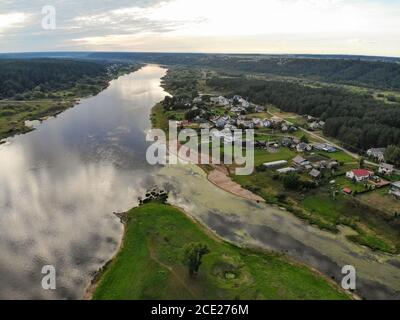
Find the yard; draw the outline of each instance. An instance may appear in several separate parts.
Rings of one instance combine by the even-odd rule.
[[[379,208],[387,213],[392,216],[396,213],[400,214],[400,200],[395,199],[392,195],[389,194],[389,187],[385,187],[372,192],[360,195],[358,197],[360,200],[371,206]]]

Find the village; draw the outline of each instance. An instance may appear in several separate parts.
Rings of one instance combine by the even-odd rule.
[[[237,95],[232,97],[202,95],[195,98],[190,103],[186,101],[180,110],[174,109],[174,103],[170,102],[163,106],[168,110],[169,105],[169,119],[177,120],[179,128],[204,129],[219,129],[213,134],[232,143],[232,131],[236,129],[253,129],[255,133],[255,163],[258,171],[270,171],[273,176],[282,176],[292,174],[298,175],[303,179],[314,183],[316,187],[327,186],[334,192],[353,197],[359,197],[360,201],[375,207],[377,198],[385,210],[397,215],[400,211],[400,172],[392,165],[385,162],[385,148],[374,148],[369,150],[359,159],[355,159],[345,152],[329,143],[324,139],[319,140],[316,136],[307,134],[307,132],[322,133],[325,123],[319,119],[309,115],[284,115],[277,116],[266,107],[254,104],[242,97]],[[378,194],[370,197],[374,192]],[[285,120],[285,116],[290,120]],[[373,198],[372,203],[369,198]]]

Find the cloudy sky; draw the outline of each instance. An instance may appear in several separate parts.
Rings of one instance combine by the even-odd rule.
[[[119,51],[194,52],[265,53],[331,53],[400,56],[400,0],[143,0],[0,0],[0,52],[86,50]],[[55,29],[43,29],[43,22],[50,22],[52,18],[42,11],[44,6],[53,6],[55,10]]]

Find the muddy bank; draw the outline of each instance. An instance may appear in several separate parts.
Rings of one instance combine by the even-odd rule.
[[[348,241],[345,236],[346,228],[342,228],[342,232],[336,235],[315,228],[300,220],[291,214],[263,203],[259,203],[241,198],[222,190],[207,180],[207,176],[201,169],[194,165],[181,165],[179,166],[168,166],[162,169],[157,177],[157,181],[164,181],[165,185],[171,192],[170,202],[182,208],[220,236],[241,246],[252,246],[284,253],[298,261],[306,264],[321,272],[340,284],[342,278],[341,270],[344,265],[352,265],[356,268],[358,280],[357,287],[357,294],[366,299],[400,299],[400,257],[376,252]]]

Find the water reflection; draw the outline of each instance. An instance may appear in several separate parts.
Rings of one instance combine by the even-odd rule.
[[[135,205],[137,197],[145,188],[153,183],[151,174],[154,169],[145,163],[145,130],[150,127],[149,118],[151,107],[166,95],[160,85],[160,79],[167,71],[157,66],[148,66],[133,74],[122,77],[112,82],[110,87],[97,96],[83,101],[80,105],[38,126],[36,130],[28,134],[9,139],[7,144],[0,146],[0,299],[49,298],[80,298],[93,273],[106,262],[115,251],[122,235],[121,225],[112,212],[125,210]],[[49,292],[41,289],[41,267],[46,264],[55,265],[57,272],[57,290]]]

